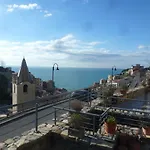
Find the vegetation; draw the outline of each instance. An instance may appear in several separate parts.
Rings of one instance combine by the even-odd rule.
[[[117,88],[111,87],[113,88],[109,87],[108,86],[107,92],[106,90],[103,94],[103,105],[108,106],[111,104],[111,101],[110,97],[112,97],[116,89]]]
[[[127,91],[128,90],[128,86],[127,85],[123,85],[121,88],[121,90]]]
[[[9,82],[7,78],[3,75],[0,74],[0,104],[10,104],[11,97],[9,93],[8,92],[8,86]]]
[[[121,74],[126,74],[127,70],[128,72],[130,68],[128,68],[123,70],[122,70]]]
[[[111,116],[109,116],[106,121],[106,123],[111,124],[116,124],[116,121],[115,117]]]
[[[116,88],[112,87],[113,88],[109,87],[108,86],[108,90],[104,92],[103,96],[107,98],[108,97],[113,96],[114,92],[115,92]]]
[[[83,121],[84,119],[80,114],[74,113],[71,115],[70,121],[69,119],[69,123],[70,127],[76,128],[80,128],[83,124]]]

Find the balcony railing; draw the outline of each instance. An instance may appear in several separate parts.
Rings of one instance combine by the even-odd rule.
[[[71,109],[70,104],[70,103],[73,99],[77,99],[81,101],[83,106],[91,108],[92,101],[91,96],[94,90],[95,91],[96,91],[97,98],[96,98],[99,103],[108,103],[104,101],[109,99],[109,102],[111,102],[112,98],[125,101],[138,102],[145,103],[146,101],[148,105],[148,101],[135,99],[118,98],[114,97],[107,97],[107,98],[101,95],[101,93],[97,87],[95,88],[91,87],[93,88],[86,88],[88,89],[88,93],[86,101],[85,102],[85,97],[82,95],[74,97],[71,96],[73,92],[67,92],[59,95],[46,97],[45,98],[37,99],[36,100],[23,103],[9,106],[0,107],[0,111],[9,110],[7,109],[12,109],[12,114],[6,118],[2,120],[0,120],[0,129],[6,126],[6,128],[11,121],[12,125],[14,120],[20,120],[21,118],[25,118],[26,122],[20,122],[20,127],[15,127],[15,125],[11,131],[9,128],[7,133],[7,131],[2,133],[2,135],[0,131],[0,140],[4,137],[9,134],[18,130],[20,130],[20,134],[22,132],[21,128],[28,126],[28,128],[30,128],[34,126],[36,131],[38,131],[38,125],[42,123],[52,121],[50,122],[56,124],[59,122],[64,122],[64,120],[68,120],[69,115],[67,115],[62,120],[61,114],[68,113],[66,112],[73,113],[78,113],[84,116],[85,120],[83,127],[86,131],[85,135],[91,137],[97,138],[113,139],[112,137],[106,136],[103,132],[104,127],[103,126],[105,121],[109,115],[113,113],[113,114],[117,116],[118,120],[119,120],[117,128],[117,132],[121,132],[127,128],[131,127],[131,129],[136,127],[139,129],[142,125],[143,124],[148,122],[150,121],[145,121],[145,120],[150,118],[150,114],[146,111],[142,110],[139,106],[138,110],[128,109],[130,108],[117,107],[117,104],[111,104],[110,107],[106,107],[106,105],[102,105],[94,106],[94,109],[99,111],[102,112],[98,114],[89,112],[75,112],[77,111]],[[15,114],[13,111],[15,107],[20,107],[20,111]],[[32,117],[28,120],[27,117],[31,115],[32,113]],[[29,105],[32,105],[32,107],[28,108]],[[135,117],[135,116],[139,117],[139,119],[133,117]],[[121,114],[118,117],[117,114]],[[144,118],[143,121],[141,118]],[[124,124],[122,123],[125,122]]]

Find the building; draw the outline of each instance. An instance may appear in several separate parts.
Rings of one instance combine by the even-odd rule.
[[[107,80],[103,79],[101,79],[99,83],[100,84],[106,84],[107,82]]]
[[[121,75],[114,75],[113,78],[113,80],[121,79],[120,76]]]
[[[43,90],[43,81],[39,78],[35,78],[36,89],[39,90]]]
[[[112,80],[112,75],[108,75],[107,81],[109,84]]]
[[[50,80],[48,81],[47,82],[47,91],[50,92],[54,92],[55,88],[55,86],[54,81]]]
[[[117,88],[120,87],[127,85],[127,86],[130,85],[133,79],[132,77],[123,77],[125,78],[113,80],[112,82],[113,86],[114,84]]]
[[[35,100],[35,81],[34,76],[29,72],[26,62],[25,58],[24,60],[23,58],[20,70],[18,73],[14,73],[12,77],[12,102],[13,106],[15,104],[23,103],[28,101]],[[16,112],[21,111],[22,107],[21,105],[14,108]],[[28,104],[26,107],[30,107]]]
[[[144,71],[144,66],[139,65],[141,64],[135,64],[137,65],[133,66],[132,67],[130,70],[130,75],[133,76],[134,76],[138,73]]]

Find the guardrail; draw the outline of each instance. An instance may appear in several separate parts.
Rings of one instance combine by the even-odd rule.
[[[91,94],[94,92],[91,90],[95,90],[97,87],[96,88],[92,88],[88,89],[88,91],[87,102],[83,101],[84,98],[83,95],[75,97],[71,97],[72,92],[68,92],[61,94],[57,95],[58,99],[57,98],[58,101],[55,100],[56,96],[50,96],[50,99],[48,99],[47,103],[43,104],[42,101],[42,99],[39,99],[31,102],[35,102],[34,103],[34,107],[30,109],[24,109],[20,112],[15,115],[13,115],[9,117],[5,120],[0,120],[0,121],[4,121],[7,122],[7,119],[14,120],[18,121],[16,120],[23,118],[25,118],[17,124],[19,126],[18,127],[11,121],[8,121],[12,123],[10,126],[14,129],[10,131],[8,126],[8,131],[4,133],[5,132],[1,133],[4,127],[6,129],[9,124],[5,123],[6,126],[1,126],[0,124],[0,139],[3,137],[8,137],[5,135],[9,134],[9,135],[17,130],[20,130],[20,133],[24,132],[20,129],[24,127],[31,129],[31,125],[34,126],[36,131],[38,131],[38,125],[44,122],[50,121],[51,119],[51,122],[55,113],[56,116],[62,114],[61,110],[62,111],[71,111],[70,108],[70,104],[71,100],[76,99],[80,99],[83,103],[84,106],[88,105],[90,106],[92,98],[91,100]],[[97,128],[94,124],[95,120],[94,122],[94,115],[97,120],[97,118],[101,119],[98,121],[102,124],[104,122],[108,115],[108,112],[114,109],[122,111],[124,113],[128,111],[137,112],[135,113],[139,113],[143,110],[139,111],[134,111],[130,109],[125,109],[114,107],[111,106],[109,109],[103,108],[105,109],[103,114],[99,115],[93,114],[95,115],[89,114],[85,114],[88,120],[88,117],[92,117],[91,121],[89,125],[93,132],[94,134],[95,128]],[[11,108],[25,104],[29,104],[30,102],[26,102],[24,103],[15,105],[7,106],[0,107],[0,110],[8,108]],[[65,104],[66,103],[68,104],[64,106],[58,110],[57,108],[57,111],[53,109],[53,106],[56,106],[61,104]],[[100,98],[106,98],[99,93],[99,91],[97,91],[97,97],[101,100]],[[127,99],[133,101],[137,101],[137,99]],[[117,97],[108,97],[108,99],[110,99],[115,98]],[[57,122],[57,119],[53,119],[54,123]],[[148,101],[140,100],[138,101],[146,102]],[[13,119],[14,116],[14,118],[16,117],[17,119]],[[148,113],[144,113],[147,115],[148,115]],[[17,117],[20,115],[22,117]],[[31,119],[28,119],[28,115],[29,117]],[[123,99],[121,98],[116,98],[119,99]],[[58,108],[60,107],[55,107]],[[43,111],[46,110],[45,112]],[[24,123],[22,122],[25,121]]]
[[[32,108],[28,109],[28,106],[30,106],[34,108],[35,108],[35,104],[37,103],[40,105],[38,106],[43,106],[54,102],[57,101],[63,100],[67,98],[67,97],[70,98],[71,94],[74,92],[81,90],[86,90],[84,89],[88,90],[89,96],[91,92],[92,95],[92,90],[98,90],[95,92],[99,95],[97,96],[103,98],[105,97],[99,93],[101,87],[88,87],[90,88],[86,88],[73,91],[69,92],[67,92],[60,94],[56,95],[52,95],[44,97],[38,98],[34,100],[28,101],[26,102],[13,105],[1,106],[0,108],[0,112],[7,111],[5,110],[11,109],[15,107],[19,107],[21,108],[20,112],[25,110],[29,110]],[[112,98],[124,100],[136,100],[138,99],[122,98],[112,97],[108,97],[108,99],[112,99]],[[143,100],[137,100],[143,102],[145,101]],[[89,101],[88,99],[87,101]]]
[[[4,119],[0,120],[0,141],[4,139],[5,139],[15,136],[15,132],[19,134],[20,133],[21,135],[21,133],[34,127],[37,128],[37,125],[49,121],[51,122],[53,118],[52,117],[54,113],[53,106],[59,105],[63,105],[62,107],[68,108],[69,110],[70,106],[70,101],[74,99],[79,99],[82,101],[83,96],[79,96],[72,98],[71,95],[72,92],[67,92],[56,96],[62,98],[56,102],[55,99],[55,96],[50,96],[54,98],[53,102],[55,101],[53,104],[51,100],[50,99],[46,105],[40,105],[39,103],[35,103],[34,107],[31,109],[25,109],[19,112],[20,113],[13,114]],[[1,107],[2,110],[8,108],[14,107],[22,105],[23,104],[17,104],[19,105],[14,105]],[[87,102],[83,101],[83,105],[85,106],[90,104],[88,103],[92,100],[88,97],[87,99],[90,100]],[[38,100],[34,102],[39,102],[43,103],[39,100]],[[60,112],[58,109],[57,114]],[[26,102],[27,104],[31,102]],[[65,95],[64,97],[61,96]],[[66,96],[67,93],[68,96]]]
[[[71,114],[73,113],[82,115],[84,119],[83,118],[82,124],[83,122],[82,128],[86,130],[87,131],[92,131],[92,135],[96,135],[95,134],[97,130],[98,127],[99,129],[99,123],[101,126],[105,118],[106,119],[107,117],[107,113],[110,108],[107,108],[103,113],[98,115],[99,114],[87,113],[89,112],[85,113],[76,111],[71,109],[63,108],[55,106],[54,107],[54,111],[55,109],[54,116],[54,124],[57,125],[57,110],[60,110],[71,113]],[[66,116],[66,118],[64,117],[63,119],[67,119],[68,121],[68,116]],[[98,123],[97,125],[96,123],[96,119]],[[89,133],[90,135],[90,132]]]
[[[38,107],[42,107],[50,104],[55,103],[59,101],[65,101],[69,100],[67,101],[74,99],[71,96],[72,92],[65,92],[67,93],[63,93],[58,95],[54,95],[38,99],[35,100],[22,103],[8,106],[4,106],[0,107],[0,112],[7,111],[5,110],[10,110],[10,113],[7,112],[6,114],[8,118],[12,116],[21,115],[19,114],[24,113],[35,109],[35,104],[38,103]],[[127,98],[109,97],[108,97],[107,96],[107,100],[109,100],[111,103],[112,99],[127,101],[146,102],[145,103],[147,102],[148,104],[148,101],[144,100],[131,99]],[[90,97],[92,93],[91,89],[94,90],[97,88],[97,87],[95,88],[90,88],[88,89],[88,93],[87,102],[90,102],[91,101]],[[84,101],[84,99],[85,97],[81,95],[81,96],[74,97],[74,98],[79,99]],[[97,97],[99,97],[103,99],[106,98],[106,97],[102,96],[97,90]],[[15,110],[14,109],[15,107],[19,107],[20,108],[19,112],[15,113],[14,114]],[[108,103],[106,100],[106,104],[108,104]],[[2,120],[4,119],[0,119],[0,121]],[[75,92],[77,91],[72,91]],[[29,105],[29,109],[28,107]]]
[[[7,117],[2,118],[1,117],[0,122],[3,120],[4,120],[13,116],[19,115],[23,113],[25,113],[31,111],[35,109],[35,104],[38,103],[38,107],[41,107],[49,105],[53,103],[55,103],[59,101],[65,101],[69,100],[68,101],[73,99],[71,96],[72,92],[67,92],[57,95],[48,96],[43,98],[40,98],[35,100],[22,103],[14,105],[6,106],[4,106],[0,107],[0,112],[7,111],[5,110],[10,110],[10,114],[9,112],[6,113]],[[111,102],[113,98],[114,99],[115,99],[119,101],[121,100],[126,101],[136,101],[145,103],[149,101],[143,100],[132,99],[126,98],[121,98],[110,96],[112,97],[107,97],[107,98],[103,96],[100,93],[99,95],[99,91],[95,92],[97,93],[97,97],[101,97],[99,98],[103,99],[105,98]],[[93,93],[92,90],[95,90],[99,88],[100,87],[95,87],[97,88],[87,88],[88,90],[88,94],[89,96],[87,98],[87,102],[88,102],[92,101],[90,99],[90,95]],[[79,99],[82,101],[82,98],[84,101],[84,96],[80,95],[82,96],[74,97],[74,98]],[[19,112],[15,113],[14,109],[15,107],[19,107],[20,108]],[[106,101],[106,104],[108,104],[108,101]],[[72,91],[75,92],[77,91]],[[27,107],[30,106],[29,108]],[[82,88],[81,90],[83,90]]]
[[[115,116],[115,113],[114,115],[117,121],[117,123],[116,134],[115,134],[112,135],[106,134],[104,130],[105,128],[104,124],[106,120],[110,114],[110,111],[117,108],[110,107],[104,110],[103,111],[103,112],[99,114],[87,113],[80,112],[73,110],[65,108],[54,106],[55,113],[54,114],[54,122],[56,126],[57,124],[57,122],[62,122],[62,121],[69,127],[65,128],[68,129],[68,135],[70,135],[69,130],[70,126],[69,122],[69,119],[71,116],[71,114],[80,114],[83,118],[83,120],[80,127],[84,129],[84,135],[85,137],[89,137],[93,139],[98,140],[99,138],[107,141],[112,142],[115,140],[116,135],[117,134],[120,133],[124,133],[135,136],[144,137],[141,131],[144,124],[146,124],[150,121],[144,121],[140,119],[142,118],[132,118],[132,116],[128,117],[127,115],[125,118],[125,114],[123,114],[119,116]],[[62,118],[64,119],[63,120],[59,119],[58,121],[57,117],[57,110],[61,110],[65,112],[69,112],[67,116]],[[126,111],[126,110],[127,109],[120,109],[119,107],[119,110]],[[128,111],[132,112],[133,111],[128,109],[127,111]],[[75,131],[78,129],[74,128]],[[135,111],[133,112],[137,112],[139,111]],[[68,121],[64,121],[67,120],[68,120]]]
[[[5,106],[0,107],[0,112],[6,114],[8,118],[9,117],[16,115],[19,115],[20,113],[24,113],[35,109],[35,104],[38,103],[38,107],[42,107],[47,105],[61,101],[64,101],[68,99],[68,101],[71,99],[79,99],[84,101],[85,96],[81,95],[82,96],[71,97],[71,95],[73,92],[80,91],[79,90],[68,92],[66,92],[61,94],[48,96],[40,98],[38,98],[35,100],[28,101],[26,102],[13,105]],[[90,93],[92,94],[91,88],[87,88],[88,96],[86,94],[87,98],[87,102],[91,101],[90,100]],[[19,108],[18,112],[14,110],[16,109],[14,108]],[[84,90],[85,88],[84,89],[80,89],[80,90]],[[94,89],[93,87],[92,89]],[[0,120],[1,122],[1,118]]]

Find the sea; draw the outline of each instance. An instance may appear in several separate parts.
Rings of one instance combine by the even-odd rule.
[[[64,88],[68,90],[69,91],[71,91],[84,88],[91,86],[94,82],[99,82],[101,78],[106,79],[107,79],[108,75],[110,75],[112,71],[112,69],[104,68],[59,68],[59,70],[55,70],[54,73],[54,79],[56,87],[60,88]],[[45,81],[53,79],[52,78],[52,68],[44,67],[29,67],[29,70],[35,77],[40,78]],[[18,72],[20,68],[21,67],[12,67],[12,69],[13,71]],[[114,71],[114,75],[119,73],[124,69],[116,69],[118,70]]]

